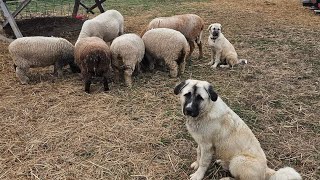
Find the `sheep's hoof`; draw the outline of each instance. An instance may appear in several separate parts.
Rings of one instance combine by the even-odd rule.
[[[132,88],[132,84],[127,84],[127,86],[126,84],[127,88]]]
[[[30,82],[29,78],[25,78],[24,80],[20,80],[21,84],[24,85],[30,84],[28,83]]]
[[[211,65],[209,66],[213,65],[213,62],[209,62],[209,63],[206,64],[209,65]]]

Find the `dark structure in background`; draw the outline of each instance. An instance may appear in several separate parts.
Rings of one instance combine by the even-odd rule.
[[[11,27],[14,33],[16,38],[18,38],[23,37],[23,36],[15,20],[15,16],[16,18],[21,12],[31,1],[32,0],[23,0],[18,2],[20,2],[15,11],[14,12],[10,12],[7,3],[15,0],[0,0],[0,7],[2,11],[2,15],[4,16],[4,21],[0,26],[3,28],[7,26],[9,24]],[[102,5],[106,0],[94,0],[95,4],[94,4],[91,6],[90,7],[81,2],[81,0],[75,0],[74,2],[74,6],[73,10],[72,17],[76,18],[80,6],[81,6],[86,9],[86,12],[94,14],[93,9],[98,8],[100,12],[104,12],[104,9]]]
[[[302,2],[303,6],[309,6],[311,11],[312,9],[316,14],[320,14],[320,0],[303,0]]]

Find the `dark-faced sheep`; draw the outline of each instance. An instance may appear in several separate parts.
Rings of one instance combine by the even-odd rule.
[[[40,67],[44,67],[54,65],[54,74],[61,78],[62,74],[62,67],[69,64],[72,72],[81,72],[74,62],[74,46],[68,41],[66,39],[54,37],[49,37],[35,36],[33,37],[27,37],[19,38],[15,40],[10,44],[8,48],[11,56],[14,62],[15,72],[16,70],[16,76],[18,77],[22,84],[26,84],[30,81],[27,75],[29,68]]]
[[[109,91],[108,80],[110,74],[111,60],[111,53],[108,45],[101,39],[97,37],[88,37],[86,38],[82,38],[78,40],[75,46],[75,59],[81,70],[81,73],[83,77],[85,85],[85,92],[90,93],[90,86],[92,81],[92,77],[96,76],[101,77],[102,75],[103,79],[104,91]]]
[[[142,63],[144,64],[148,64],[150,70],[154,70],[154,65],[157,64],[156,61],[164,61],[169,68],[171,77],[177,77],[178,74],[183,74],[185,69],[185,61],[188,53],[190,49],[187,41],[183,34],[178,31],[172,29],[164,28],[153,29],[148,31],[144,34],[142,38],[144,42],[146,48],[145,57]],[[179,68],[179,73],[177,72]]]
[[[192,14],[185,14],[181,15],[177,15],[169,17],[159,17],[152,20],[144,30],[141,35],[141,36],[147,31],[151,29],[158,28],[168,28],[176,30],[180,32],[184,35],[188,42],[190,47],[190,51],[187,57],[190,61],[190,57],[195,47],[194,43],[195,41],[198,46],[199,50],[199,54],[198,59],[201,59],[203,56],[202,43],[202,39],[204,27],[204,20],[200,17],[198,15]]]

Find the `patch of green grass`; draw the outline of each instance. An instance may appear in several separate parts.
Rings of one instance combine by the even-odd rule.
[[[162,12],[163,13],[167,12],[172,14],[173,13],[177,12],[177,8],[179,8],[179,5],[183,3],[194,2],[204,2],[209,0],[177,0],[173,1],[169,0],[129,0],[120,2],[116,0],[110,0],[105,3],[104,6],[107,9],[116,9],[120,11],[125,15],[129,15],[132,13],[139,13],[144,10],[151,10],[157,8],[161,8]]]
[[[71,14],[73,9],[74,3],[74,1],[68,0],[35,0],[37,1],[32,1],[20,12],[20,16],[31,16],[35,14],[42,15],[60,15]],[[19,1],[8,1],[7,4],[8,7],[11,12],[15,11],[18,7],[19,7],[20,3]]]

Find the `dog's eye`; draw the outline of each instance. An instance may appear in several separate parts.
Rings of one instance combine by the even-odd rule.
[[[220,29],[218,29],[216,30],[220,31]]]
[[[183,95],[186,97],[190,97],[191,96],[191,92],[189,92]]]
[[[213,28],[214,31],[216,28]]]
[[[199,100],[203,100],[203,99],[199,94],[196,98]]]

